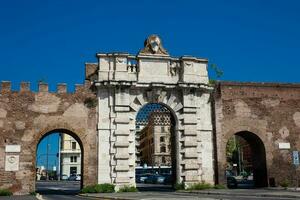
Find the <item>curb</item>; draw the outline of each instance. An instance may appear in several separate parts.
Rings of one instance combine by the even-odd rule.
[[[300,197],[298,196],[286,194],[284,195],[262,194],[243,194],[235,193],[223,192],[205,191],[178,191],[174,193],[181,194],[197,194],[214,195],[218,196],[222,195],[226,196],[243,197],[265,197],[282,198],[299,199]],[[136,198],[120,197],[106,196],[108,195],[99,196],[91,194],[92,195],[84,194],[80,194],[76,196],[79,196],[87,198],[95,198],[109,200],[136,200]]]
[[[44,200],[43,196],[40,194],[38,193],[34,196],[39,200]]]
[[[83,194],[80,194],[76,195],[76,196],[88,198],[92,199],[99,198],[97,199],[112,200],[137,200],[133,198],[120,197],[104,196],[99,196],[89,195]]]
[[[237,193],[221,192],[203,191],[179,191],[175,193],[177,193],[186,194],[184,193],[193,194],[198,194],[215,195],[220,195],[240,197],[271,197],[284,198],[288,198],[299,199],[300,197],[300,196],[291,195],[287,194],[283,195],[263,194],[243,194]]]

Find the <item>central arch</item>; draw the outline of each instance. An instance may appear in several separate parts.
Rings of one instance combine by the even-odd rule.
[[[137,186],[141,189],[144,190],[140,183],[147,183],[158,184],[151,188],[155,191],[155,187],[163,188],[161,187],[168,188],[161,185],[172,186],[177,182],[176,172],[177,172],[178,165],[176,157],[177,153],[176,143],[177,139],[176,132],[176,116],[173,110],[163,103],[147,103],[140,108],[136,114],[136,159],[135,178]]]

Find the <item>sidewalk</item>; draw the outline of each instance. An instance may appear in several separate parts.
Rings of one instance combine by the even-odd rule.
[[[148,199],[164,199],[164,198],[168,199],[176,196],[179,200],[182,196],[182,200],[188,196],[191,197],[199,197],[199,194],[201,194],[215,197],[220,195],[224,196],[233,197],[264,197],[283,198],[300,199],[300,191],[295,191],[280,189],[267,188],[265,189],[216,189],[208,190],[188,191],[166,192],[145,192],[123,193],[106,193],[84,194],[80,194],[80,196],[84,196],[89,197],[105,199],[129,200]]]
[[[291,189],[286,190],[282,188],[266,188],[264,189],[216,189],[208,190],[188,191],[178,191],[181,193],[203,194],[212,195],[240,196],[249,197],[253,196],[254,197],[268,197],[287,198],[291,198],[300,199],[300,192],[299,190]]]
[[[37,200],[37,198],[35,196],[31,195],[19,195],[21,196],[16,195],[14,196],[0,196],[0,200]]]

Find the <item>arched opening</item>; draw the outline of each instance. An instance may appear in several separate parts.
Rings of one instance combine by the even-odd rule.
[[[76,134],[71,131],[63,129],[57,129],[46,133],[40,139],[37,144],[36,149],[36,157],[35,161],[36,171],[36,182],[35,186],[37,191],[41,194],[75,194],[79,192],[83,185],[83,162],[84,152],[83,145],[80,139]]]
[[[162,104],[158,103],[149,103],[142,107],[137,114],[136,119],[136,161],[135,174],[137,187],[140,191],[151,190],[156,190],[171,189],[176,181],[176,160],[175,127],[175,118],[169,108]]]
[[[226,170],[227,184],[229,188],[249,188],[266,187],[268,186],[267,179],[266,156],[265,148],[263,143],[261,139],[253,133],[244,131],[234,134],[228,141],[226,147],[226,155],[227,163]]]

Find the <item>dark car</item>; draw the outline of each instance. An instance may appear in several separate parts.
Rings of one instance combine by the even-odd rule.
[[[137,175],[136,176],[136,183],[144,183],[145,181],[145,179],[146,181],[151,174],[139,174]]]
[[[171,185],[173,182],[173,176],[171,174],[167,174],[162,176],[166,177],[165,178],[163,184],[167,185]]]
[[[76,181],[77,175],[75,174],[71,174],[68,179],[70,181]]]
[[[150,176],[145,180],[145,183],[150,183],[155,184],[159,183],[157,184],[163,184],[165,180],[166,177],[161,175],[155,174]]]
[[[236,188],[237,188],[238,184],[236,178],[235,178],[232,176],[227,176],[227,187],[231,189]]]
[[[234,176],[232,171],[230,170],[226,170],[225,172],[227,180],[227,187],[232,189],[233,188],[237,188],[238,184],[237,180]]]

